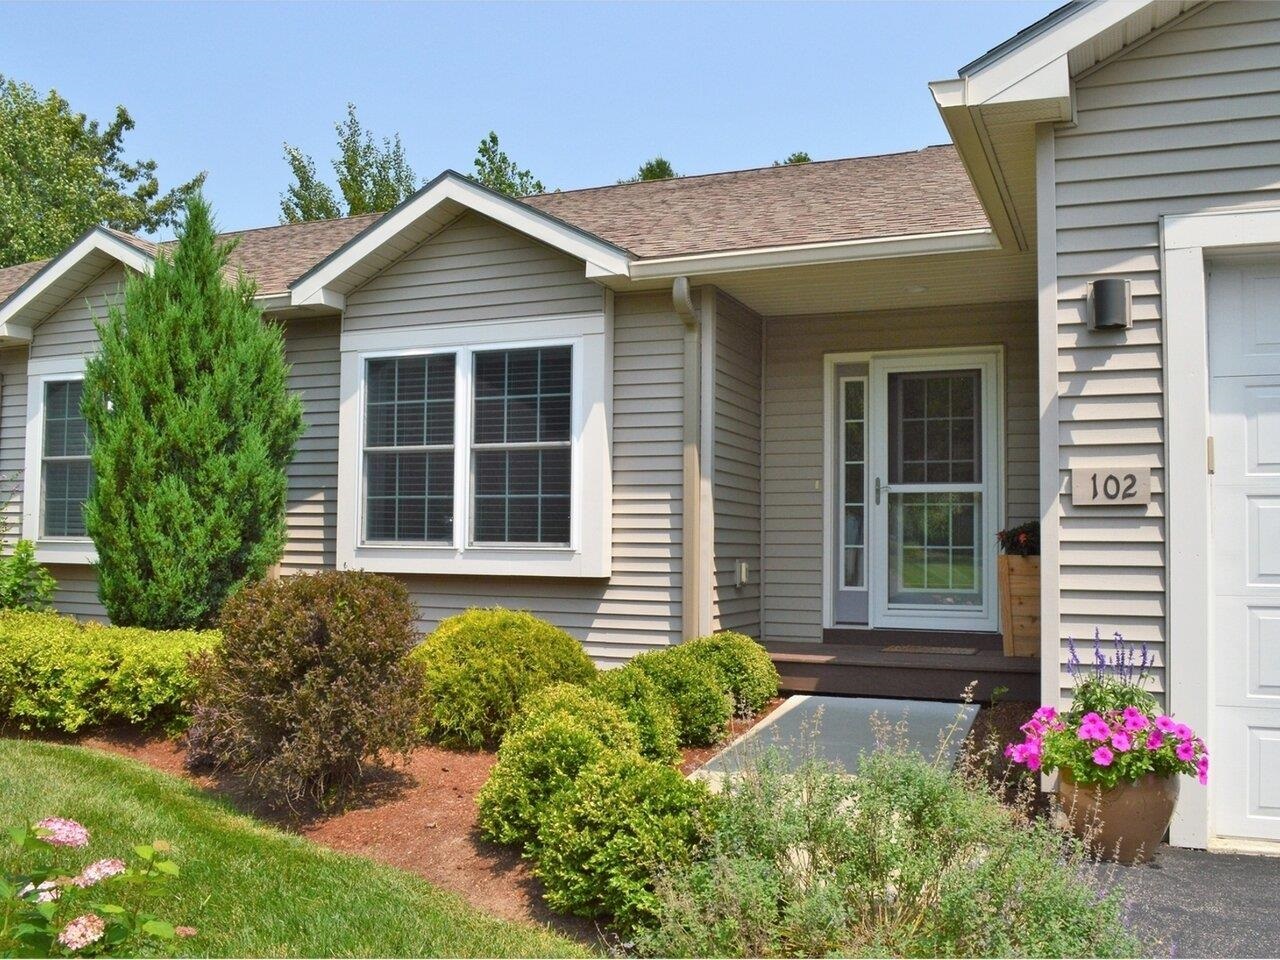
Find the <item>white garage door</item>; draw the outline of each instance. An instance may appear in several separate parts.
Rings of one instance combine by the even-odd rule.
[[[1212,525],[1214,598],[1212,652],[1214,702],[1208,744],[1212,756],[1210,809],[1215,835],[1280,841],[1280,256],[1217,263],[1209,279],[1209,338],[1211,429],[1214,437],[1215,467],[1212,488]]]

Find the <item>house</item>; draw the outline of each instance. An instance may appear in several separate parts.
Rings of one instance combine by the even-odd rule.
[[[236,264],[257,280],[262,310],[281,325],[308,427],[291,470],[285,571],[354,566],[404,577],[427,625],[473,604],[525,606],[575,633],[602,664],[723,627],[763,637],[792,681],[871,693],[927,695],[961,673],[1052,701],[1069,696],[1066,638],[1118,631],[1153,651],[1160,694],[1215,750],[1211,791],[1184,791],[1172,834],[1176,843],[1198,846],[1280,841],[1280,137],[1280,7],[1269,3],[1103,0],[1070,3],[931,87],[954,143],[910,152],[508,199],[447,171],[388,214],[237,232]],[[96,228],[54,260],[0,270],[0,472],[18,479],[8,516],[57,576],[59,607],[84,616],[101,613],[79,508],[90,479],[77,403],[84,358],[95,350],[92,317],[116,299],[125,272],[147,270],[158,248],[134,237]],[[996,529],[1039,517],[1043,524],[1041,657],[1004,662],[989,642],[999,625],[994,549]]]

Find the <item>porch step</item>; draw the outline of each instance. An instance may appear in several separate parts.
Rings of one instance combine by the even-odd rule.
[[[882,648],[890,646],[906,646],[924,648],[964,648],[980,652],[1003,653],[1003,640],[1001,634],[992,632],[907,630],[882,628],[828,628],[823,631],[823,643]]]
[[[974,697],[978,701],[989,702],[996,689],[1004,688],[998,699],[1037,701],[1040,691],[1039,658],[1006,658],[998,646],[992,650],[989,635],[971,634],[967,645],[962,645],[955,634],[938,636],[925,633],[930,642],[912,644],[901,637],[885,638],[902,631],[858,631],[879,635],[872,643],[833,642],[815,643],[772,641],[764,643],[781,676],[783,689],[795,693],[814,693],[959,701],[970,683],[975,683]]]

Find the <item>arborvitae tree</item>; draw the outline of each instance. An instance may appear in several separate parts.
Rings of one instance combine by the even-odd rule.
[[[232,246],[218,242],[207,202],[200,195],[191,200],[174,249],[157,259],[153,272],[128,279],[122,305],[96,321],[102,350],[87,362],[82,408],[90,431],[94,483],[85,508],[86,525],[97,549],[100,598],[114,623],[168,629],[210,624],[225,598],[242,584],[263,577],[281,555],[285,538],[286,471],[302,429],[300,400],[287,391],[282,331],[264,320],[253,302],[254,285],[242,276],[232,284],[223,275]]]

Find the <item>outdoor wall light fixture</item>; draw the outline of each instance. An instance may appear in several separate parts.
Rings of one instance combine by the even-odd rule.
[[[1087,286],[1087,322],[1090,329],[1097,331],[1108,331],[1126,329],[1132,327],[1131,302],[1131,280],[1119,278],[1105,278],[1090,282]]]

